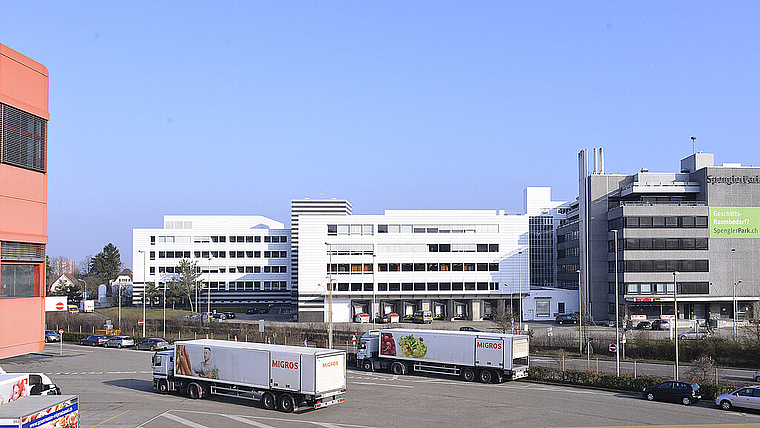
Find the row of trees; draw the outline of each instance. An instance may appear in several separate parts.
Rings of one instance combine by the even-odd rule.
[[[74,283],[49,293],[52,295],[67,296],[70,304],[78,305],[82,298],[85,285],[90,299],[98,299],[98,288],[100,284],[107,284],[107,297],[115,303],[118,298],[118,293],[114,297],[109,283],[116,278],[123,268],[118,248],[113,243],[108,243],[101,252],[92,257],[88,256],[79,264],[81,268],[72,275],[78,280]],[[55,263],[62,257],[56,257],[51,260],[49,255],[46,259],[46,279],[49,287],[60,276],[61,272],[56,272]],[[126,290],[122,290],[122,297]]]

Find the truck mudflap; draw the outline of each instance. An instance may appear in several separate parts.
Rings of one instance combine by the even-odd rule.
[[[521,367],[518,367],[514,368],[511,372],[511,379],[514,380],[528,377],[528,371],[529,367],[525,366]]]
[[[328,406],[341,403],[345,401],[344,397],[340,393],[339,395],[335,395],[326,399],[320,400],[314,403],[314,408],[317,409]]]

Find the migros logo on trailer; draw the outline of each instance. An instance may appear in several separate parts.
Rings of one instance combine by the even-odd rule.
[[[333,360],[333,361],[322,362],[322,367],[325,368],[337,366],[339,366],[340,362],[337,360]]]
[[[272,367],[277,368],[285,369],[298,370],[299,366],[299,362],[294,362],[282,360],[272,360]]]
[[[502,348],[502,343],[498,342],[476,341],[476,347],[479,348],[490,349],[501,350]]]

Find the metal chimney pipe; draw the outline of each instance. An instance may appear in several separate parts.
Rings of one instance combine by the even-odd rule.
[[[604,154],[603,148],[600,147],[599,149],[600,165],[600,174],[604,175],[605,173]]]
[[[597,174],[598,170],[598,157],[597,153],[598,149],[597,148],[593,148],[593,174]]]

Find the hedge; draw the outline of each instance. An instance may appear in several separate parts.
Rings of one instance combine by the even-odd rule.
[[[528,379],[532,380],[559,384],[574,385],[638,393],[642,392],[643,388],[661,383],[667,379],[655,376],[618,376],[587,371],[560,370],[546,367],[531,366],[528,372]],[[736,385],[724,384],[717,385],[711,384],[700,385],[704,400],[713,400],[716,396],[736,389]]]

